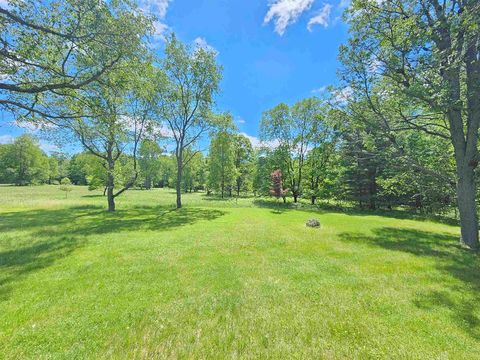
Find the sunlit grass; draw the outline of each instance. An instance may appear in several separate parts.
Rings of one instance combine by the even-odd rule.
[[[477,256],[458,248],[458,228],[444,224],[367,214],[347,214],[281,207],[272,202],[250,198],[224,201],[198,194],[185,194],[183,210],[174,210],[175,194],[167,190],[131,191],[118,199],[118,213],[110,214],[105,211],[106,201],[99,191],[92,193],[82,187],[76,187],[67,197],[54,186],[36,187],[0,187],[0,358],[126,358],[302,358],[350,359],[355,358],[476,359],[480,351],[480,262]],[[305,220],[318,217],[323,225],[320,229],[305,228]]]

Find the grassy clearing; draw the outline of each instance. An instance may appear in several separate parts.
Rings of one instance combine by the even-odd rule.
[[[118,213],[105,213],[106,200],[100,195],[77,186],[67,200],[57,186],[25,187],[0,187],[0,356],[7,359],[82,358],[283,358],[368,359],[382,358],[415,359],[477,359],[480,352],[480,261],[478,257],[457,247],[459,228],[445,224],[363,214],[348,214],[277,207],[272,203],[250,199],[220,201],[197,194],[185,195],[185,209],[173,211],[174,193],[165,190],[131,191],[118,199]],[[304,222],[311,217],[319,217],[322,229],[305,228]]]

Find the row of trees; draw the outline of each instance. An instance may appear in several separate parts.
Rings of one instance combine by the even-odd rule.
[[[265,112],[262,134],[275,125],[275,131],[283,132],[283,141],[265,143],[265,147],[254,149],[248,138],[236,132],[230,115],[223,114],[223,128],[212,134],[208,154],[187,150],[181,183],[181,192],[189,192],[202,190],[216,193],[222,197],[250,194],[268,195],[271,189],[271,174],[278,170],[282,172],[282,180],[289,191],[283,195],[285,202],[290,195],[295,203],[300,198],[308,198],[313,205],[318,198],[344,200],[372,209],[404,205],[429,213],[438,213],[451,210],[455,199],[453,165],[448,155],[448,143],[439,143],[429,135],[416,132],[407,133],[396,141],[401,141],[404,154],[415,154],[417,163],[430,171],[432,175],[427,176],[416,167],[412,167],[407,156],[400,154],[395,146],[380,136],[372,121],[366,126],[354,116],[343,111],[333,110],[326,102],[314,98],[303,100],[292,106],[281,104]],[[15,183],[19,185],[38,183],[58,183],[63,178],[68,177],[74,185],[88,185],[90,189],[108,189],[108,167],[104,160],[86,151],[69,157],[56,153],[46,156],[32,137],[25,135],[16,139],[14,144],[0,146],[0,182]],[[175,187],[177,182],[176,159],[172,153],[167,153],[164,144],[148,139],[140,141],[137,159],[138,166],[134,186],[146,189],[153,187]],[[116,163],[114,176],[119,186],[124,186],[133,176],[133,156],[126,154],[120,157]],[[441,174],[440,178],[432,174]]]

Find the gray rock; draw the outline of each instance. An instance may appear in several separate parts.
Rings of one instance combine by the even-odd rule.
[[[317,219],[311,219],[307,221],[306,224],[307,227],[320,227],[320,225],[321,225],[319,220]]]

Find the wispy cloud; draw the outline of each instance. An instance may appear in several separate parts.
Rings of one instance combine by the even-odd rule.
[[[145,12],[154,15],[156,19],[153,24],[155,29],[154,36],[157,39],[164,39],[164,33],[170,28],[164,22],[167,12],[169,5],[173,0],[139,0],[139,7]]]
[[[262,147],[272,148],[271,149],[275,148],[279,145],[279,141],[278,140],[266,141],[262,141],[257,137],[248,134],[242,131],[241,135],[242,135],[249,139],[251,143],[253,148],[258,149]]]
[[[0,144],[9,144],[13,143],[14,139],[14,137],[10,135],[0,135]],[[1,6],[1,2],[0,4]]]
[[[327,3],[322,8],[318,13],[318,14],[310,19],[307,26],[308,30],[311,32],[314,25],[320,25],[326,28],[329,24],[330,20],[330,14],[332,9],[332,5]]]
[[[327,90],[327,86],[322,86],[319,88],[311,90],[311,93],[314,94],[319,94],[323,93]]]
[[[59,151],[59,147],[55,145],[44,141],[40,141],[39,145],[41,149],[45,152],[49,153],[55,151]]]
[[[275,24],[275,30],[279,35],[283,35],[287,27],[292,24],[296,22],[301,15],[306,11],[310,9],[314,1],[315,0],[275,0],[269,4],[269,9],[264,19],[264,23],[266,24],[273,20]]]
[[[195,48],[199,48],[203,49],[207,51],[214,52],[217,56],[219,53],[219,51],[208,43],[205,38],[201,37],[198,37],[193,41]]]
[[[247,122],[241,117],[239,116],[235,118],[235,121],[239,124],[244,124]]]

